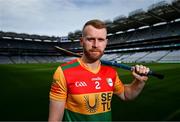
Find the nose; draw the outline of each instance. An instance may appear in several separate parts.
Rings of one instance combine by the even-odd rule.
[[[97,48],[98,44],[98,40],[96,38],[93,42],[92,46],[93,48]]]

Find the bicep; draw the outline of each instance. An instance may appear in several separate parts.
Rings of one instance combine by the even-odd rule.
[[[63,117],[64,113],[65,103],[65,101],[60,101],[50,100],[49,111],[49,120],[48,118],[49,122],[52,121],[61,121]]]

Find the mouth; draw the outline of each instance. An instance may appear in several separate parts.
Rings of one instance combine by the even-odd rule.
[[[100,53],[102,52],[95,50],[97,51],[93,50],[89,52],[94,53]]]
[[[95,51],[91,51],[90,53],[94,55],[97,55],[101,52]]]
[[[99,51],[89,51],[92,52],[101,52]]]
[[[98,49],[90,49],[92,50],[88,50],[91,52],[102,52]]]

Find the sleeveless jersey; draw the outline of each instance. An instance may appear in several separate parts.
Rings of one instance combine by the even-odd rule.
[[[124,86],[120,80],[118,76],[116,71],[112,68],[108,66],[100,65],[97,71],[93,71],[87,68],[80,59],[76,59],[72,61],[62,65],[63,66],[59,66],[55,72],[53,77],[54,81],[51,86],[50,95],[50,99],[60,101],[65,100],[66,102],[65,108],[64,117],[66,121],[110,121],[111,119],[111,101],[113,93],[116,94],[120,94],[125,91],[124,90]]]

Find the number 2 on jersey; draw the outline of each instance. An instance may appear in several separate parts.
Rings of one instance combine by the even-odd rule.
[[[97,80],[95,83],[96,87],[94,88],[98,89],[101,89],[100,84]]]

